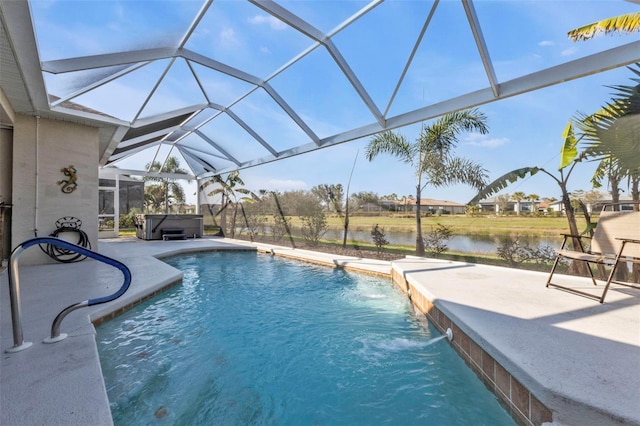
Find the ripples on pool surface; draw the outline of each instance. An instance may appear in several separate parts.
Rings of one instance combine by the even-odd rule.
[[[390,280],[248,252],[217,252],[178,256],[167,261],[184,272],[183,284],[98,327],[98,347],[115,425],[177,424],[184,425],[317,425],[364,425],[387,424],[410,425],[488,425],[515,424],[494,398],[444,339],[428,345],[439,333],[413,312],[407,298],[391,284]]]

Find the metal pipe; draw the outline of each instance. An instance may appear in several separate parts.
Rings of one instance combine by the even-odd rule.
[[[39,204],[39,177],[39,145],[40,121],[40,117],[36,115],[35,155],[35,185],[34,220],[34,235],[38,236],[38,226]]]
[[[10,300],[11,306],[12,323],[14,346],[5,351],[9,353],[16,352],[29,348],[32,344],[31,342],[24,342],[21,315],[20,290],[19,284],[18,259],[24,250],[23,246],[19,246],[11,253],[10,260],[10,267],[8,271]]]
[[[131,273],[127,266],[116,260],[56,237],[36,237],[23,242],[12,251],[10,259],[11,263],[9,270],[9,288],[11,301],[12,321],[14,344],[12,348],[6,350],[6,352],[16,352],[26,349],[33,344],[29,342],[24,342],[22,325],[19,281],[18,258],[28,248],[35,245],[44,244],[55,245],[73,251],[102,262],[119,269],[123,274],[124,280],[122,286],[114,293],[110,295],[96,298],[77,303],[66,308],[56,316],[51,328],[51,336],[45,340],[45,344],[59,341],[67,337],[59,333],[61,321],[71,312],[80,308],[105,303],[116,299],[126,292],[131,282]]]
[[[114,203],[114,229],[115,237],[118,237],[119,233],[119,229],[120,207],[120,174],[116,174],[115,180]]]
[[[60,334],[60,326],[63,320],[68,314],[77,309],[89,306],[88,301],[84,301],[69,306],[59,313],[54,320],[51,327],[51,332],[50,337],[44,339],[44,343],[54,343],[64,339],[68,336],[64,333]]]

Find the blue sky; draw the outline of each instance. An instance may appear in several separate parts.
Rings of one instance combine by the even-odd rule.
[[[487,170],[492,180],[514,169],[530,166],[539,166],[556,173],[560,162],[560,149],[563,142],[562,133],[570,118],[574,117],[578,111],[590,113],[598,110],[610,96],[611,91],[605,84],[630,84],[631,71],[625,69],[614,71],[482,106],[478,108],[488,116],[489,135],[469,134],[461,135],[456,153],[479,163]],[[370,162],[363,155],[370,138],[367,138],[246,170],[240,173],[248,187],[276,189],[308,189],[320,183],[341,183],[346,186],[355,159],[356,163],[350,187],[351,192],[373,191],[379,194],[415,195],[415,176],[412,170],[391,156],[381,155]],[[504,191],[511,193],[520,191],[530,194],[559,198],[559,186],[549,177],[541,173],[515,183]],[[442,188],[426,187],[423,197],[467,203],[475,194],[475,190],[463,185]],[[595,170],[595,163],[586,162],[578,165],[572,174],[569,189],[591,189],[589,181]],[[420,130],[419,124],[397,130],[411,140],[415,140]]]
[[[471,33],[461,17],[460,1],[442,0],[422,44],[392,105],[388,102],[431,1],[409,1],[387,1],[333,40],[379,108],[392,116],[488,86]],[[489,135],[461,134],[456,153],[484,165],[492,179],[519,167],[536,166],[557,170],[564,126],[579,112],[593,113],[612,97],[607,85],[630,84],[631,71],[620,68],[479,107],[488,116]],[[639,34],[599,36],[589,41],[573,43],[566,36],[567,31],[596,20],[640,10],[639,5],[624,1],[481,1],[474,2],[499,82],[639,39]],[[42,60],[46,60],[176,44],[202,3],[195,1],[100,1],[36,0],[31,3]],[[201,25],[184,46],[265,79],[310,45],[308,39],[247,2],[215,0]],[[240,171],[247,188],[277,190],[309,189],[322,183],[347,185],[352,166],[356,162],[350,190],[402,195],[415,194],[414,172],[392,157],[380,156],[370,163],[363,154],[369,137]],[[374,122],[372,118],[324,49],[318,49],[271,80],[271,85],[286,100],[321,138]],[[154,63],[120,81],[73,100],[124,119],[133,119],[152,81],[148,76],[161,74],[169,61]],[[301,144],[306,135],[275,109],[269,97],[257,91],[233,109],[279,151]],[[327,33],[368,3],[359,1],[293,1],[277,2]],[[176,63],[150,102],[144,106],[141,116],[156,114],[165,105],[186,106],[198,99],[199,88],[182,77],[188,70],[185,64]],[[226,106],[248,89],[248,84],[216,75],[203,68],[197,70],[216,103]],[[559,197],[559,187],[548,177],[540,174],[511,186],[505,191]],[[101,73],[66,76],[45,75],[48,88],[61,96],[76,90],[79,82],[96,81]],[[426,188],[422,196],[466,203],[475,193],[464,185],[445,188]],[[578,165],[570,182],[570,189],[590,189],[589,179],[596,167],[592,162]],[[157,154],[167,154],[169,146],[121,161],[120,168],[140,168]],[[222,119],[216,128],[204,129],[221,138],[236,141],[244,138]],[[396,130],[413,141],[419,133],[420,123]],[[229,149],[237,156],[253,154],[244,145],[232,144]],[[193,184],[186,189],[192,202],[195,189]]]

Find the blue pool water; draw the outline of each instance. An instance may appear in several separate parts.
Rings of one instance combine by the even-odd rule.
[[[385,279],[248,252],[217,252],[185,255],[169,259],[168,263],[184,271],[184,283],[97,328],[100,357],[115,425],[177,424],[184,425],[363,425],[386,424],[411,425],[514,425],[513,421],[479,380],[456,354],[446,339],[428,343],[440,334],[412,309],[405,296]]]

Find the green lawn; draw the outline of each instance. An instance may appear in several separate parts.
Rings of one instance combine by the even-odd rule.
[[[540,217],[524,216],[482,216],[474,217],[462,215],[445,215],[441,216],[422,217],[422,224],[423,230],[428,230],[437,224],[441,224],[450,228],[454,235],[512,235],[516,234],[538,236],[557,236],[568,231],[567,219],[563,217],[552,217],[544,216]],[[406,215],[398,216],[350,216],[349,228],[353,231],[369,231],[376,223],[387,232],[400,231],[410,232],[415,229],[415,217]],[[336,216],[327,219],[330,228],[342,229],[344,225],[344,219]],[[578,218],[578,226],[581,230],[586,226],[582,218]],[[300,226],[301,222],[294,216],[293,221],[293,226]]]

